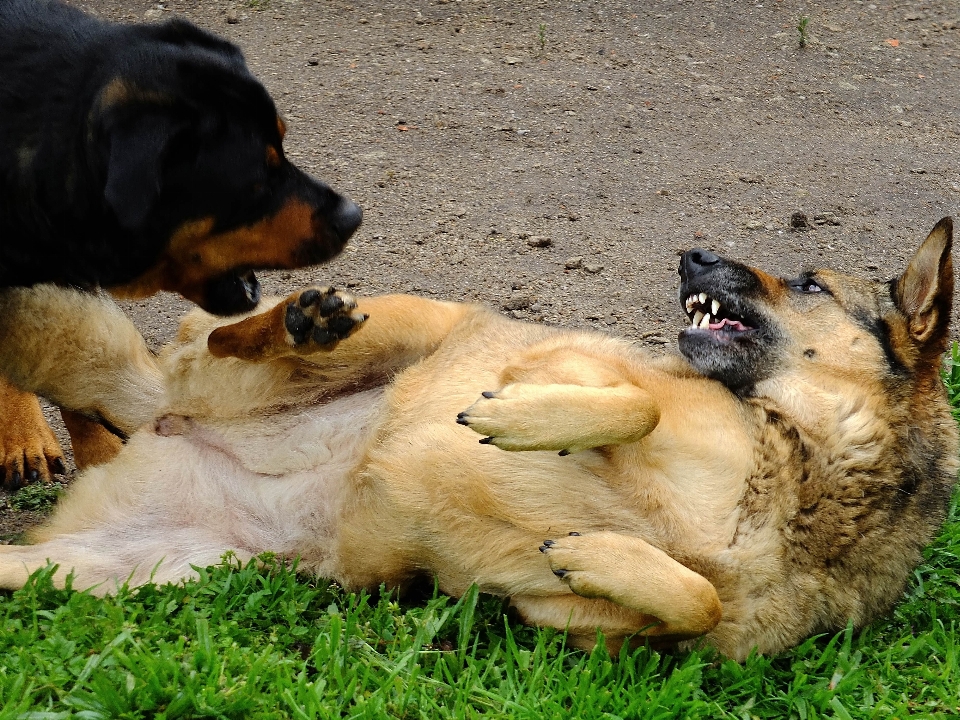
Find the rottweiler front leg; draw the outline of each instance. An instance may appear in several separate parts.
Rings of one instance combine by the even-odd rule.
[[[208,348],[214,357],[236,357],[244,360],[257,361],[285,355],[309,355],[323,351],[330,351],[340,342],[356,332],[367,319],[367,315],[357,310],[356,300],[350,295],[329,287],[311,287],[294,293],[270,310],[229,325],[216,328],[208,337]]]
[[[0,376],[0,483],[5,489],[14,490],[35,480],[50,481],[52,473],[64,473],[63,453],[55,436],[44,417],[36,395],[18,389]]]

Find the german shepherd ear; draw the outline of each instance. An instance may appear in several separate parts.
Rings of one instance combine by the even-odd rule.
[[[905,271],[895,282],[894,299],[899,309],[907,316],[910,335],[918,343],[923,344],[940,335],[950,318],[953,294],[954,279],[951,253],[953,224],[950,216],[939,221],[910,261]]]
[[[141,229],[159,197],[161,164],[163,154],[170,139],[172,129],[170,119],[158,114],[148,114],[118,124],[109,130],[109,155],[104,198],[122,227],[129,231],[136,231]]]

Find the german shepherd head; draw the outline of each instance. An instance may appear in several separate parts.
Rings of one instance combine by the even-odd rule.
[[[954,282],[951,256],[952,220],[946,217],[935,226],[900,276],[886,282],[862,280],[828,270],[809,270],[792,279],[778,278],[699,249],[684,253],[680,268],[682,305],[692,324],[679,335],[680,350],[698,372],[720,381],[743,399],[742,410],[757,421],[757,463],[740,504],[736,568],[742,584],[754,572],[761,585],[771,562],[780,569],[775,590],[758,588],[724,599],[724,614],[756,625],[742,636],[770,639],[762,611],[752,597],[766,594],[767,607],[775,607],[795,634],[794,640],[843,626],[851,618],[859,627],[890,608],[944,519],[958,470],[958,432],[940,375],[947,342]],[[762,652],[779,646],[760,642]],[[733,652],[745,654],[751,649],[745,645]],[[718,643],[739,641],[717,636]]]
[[[778,278],[699,248],[683,253],[679,270],[681,278],[680,298],[692,325],[679,334],[680,350],[699,373],[720,381],[739,394],[747,396],[760,392],[764,382],[793,375],[816,375],[819,383],[825,373],[863,383],[879,377],[886,383],[902,386],[903,382],[936,383],[939,377],[939,359],[946,347],[953,292],[952,243],[952,220],[947,216],[935,226],[902,275],[887,282],[869,282],[828,270],[809,270],[792,279]]]

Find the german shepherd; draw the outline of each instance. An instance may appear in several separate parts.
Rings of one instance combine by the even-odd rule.
[[[395,295],[355,301],[328,288],[308,288],[232,325],[195,310],[161,358],[164,388],[151,398],[158,419],[134,435],[116,457],[83,473],[32,547],[0,547],[0,587],[17,588],[49,558],[74,574],[74,584],[107,593],[117,583],[177,580],[232,550],[245,559],[267,550],[300,559],[299,569],[335,580],[350,589],[403,586],[419,575],[434,576],[444,592],[460,596],[475,582],[483,591],[508,597],[524,622],[567,629],[574,645],[591,646],[600,628],[612,648],[628,639],[687,645],[702,636],[727,657],[780,652],[814,633],[867,623],[891,607],[943,519],[958,468],[958,434],[939,375],[953,300],[952,221],[941,219],[899,277],[887,282],[869,282],[822,269],[784,280],[700,249],[682,255],[680,301],[692,325],[679,335],[681,357],[652,359],[631,343],[602,335],[515,322],[478,306]],[[135,335],[118,313],[97,338],[107,345]],[[149,356],[131,356],[116,377],[135,378]],[[58,291],[64,302],[95,300]]]
[[[102,22],[62,3],[45,0],[0,0],[0,288],[52,282],[84,288],[104,287],[125,297],[143,297],[163,289],[177,292],[213,314],[250,312],[261,298],[253,268],[302,268],[335,257],[361,222],[360,207],[289,163],[282,149],[285,126],[265,88],[251,74],[238,47],[183,20],[143,25],[121,25]],[[59,447],[40,416],[37,401],[5,383],[0,386],[0,480],[9,487],[58,469]],[[46,351],[42,337],[17,349]],[[16,386],[20,381],[9,366],[0,368]]]

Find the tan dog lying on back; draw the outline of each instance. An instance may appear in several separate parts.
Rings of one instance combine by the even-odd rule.
[[[590,646],[599,627],[613,646],[637,632],[665,643],[703,636],[728,657],[777,652],[816,632],[867,622],[890,607],[943,518],[957,469],[957,434],[939,377],[952,301],[951,222],[939,222],[900,277],[888,283],[864,282],[823,269],[786,281],[697,249],[681,260],[681,301],[693,324],[679,336],[683,358],[653,359],[627,341],[512,321],[479,307],[393,295],[358,301],[326,290],[305,290],[235,324],[195,311],[162,358],[164,396],[157,398],[151,360],[120,312],[102,330],[99,360],[66,352],[63,363],[71,375],[90,362],[118,362],[114,415],[158,415],[113,460],[84,472],[32,547],[0,547],[0,586],[16,588],[49,559],[75,573],[74,587],[182,579],[231,549],[245,559],[265,550],[300,557],[300,569],[334,579],[350,589],[403,585],[419,574],[433,575],[444,591],[459,596],[474,582],[484,591],[509,597],[526,622],[568,629],[573,642]],[[94,347],[96,342],[69,345],[70,329],[28,311],[32,302],[94,303],[90,297],[43,288],[21,292],[15,311],[54,347]],[[36,390],[58,397],[57,373],[37,372]]]

